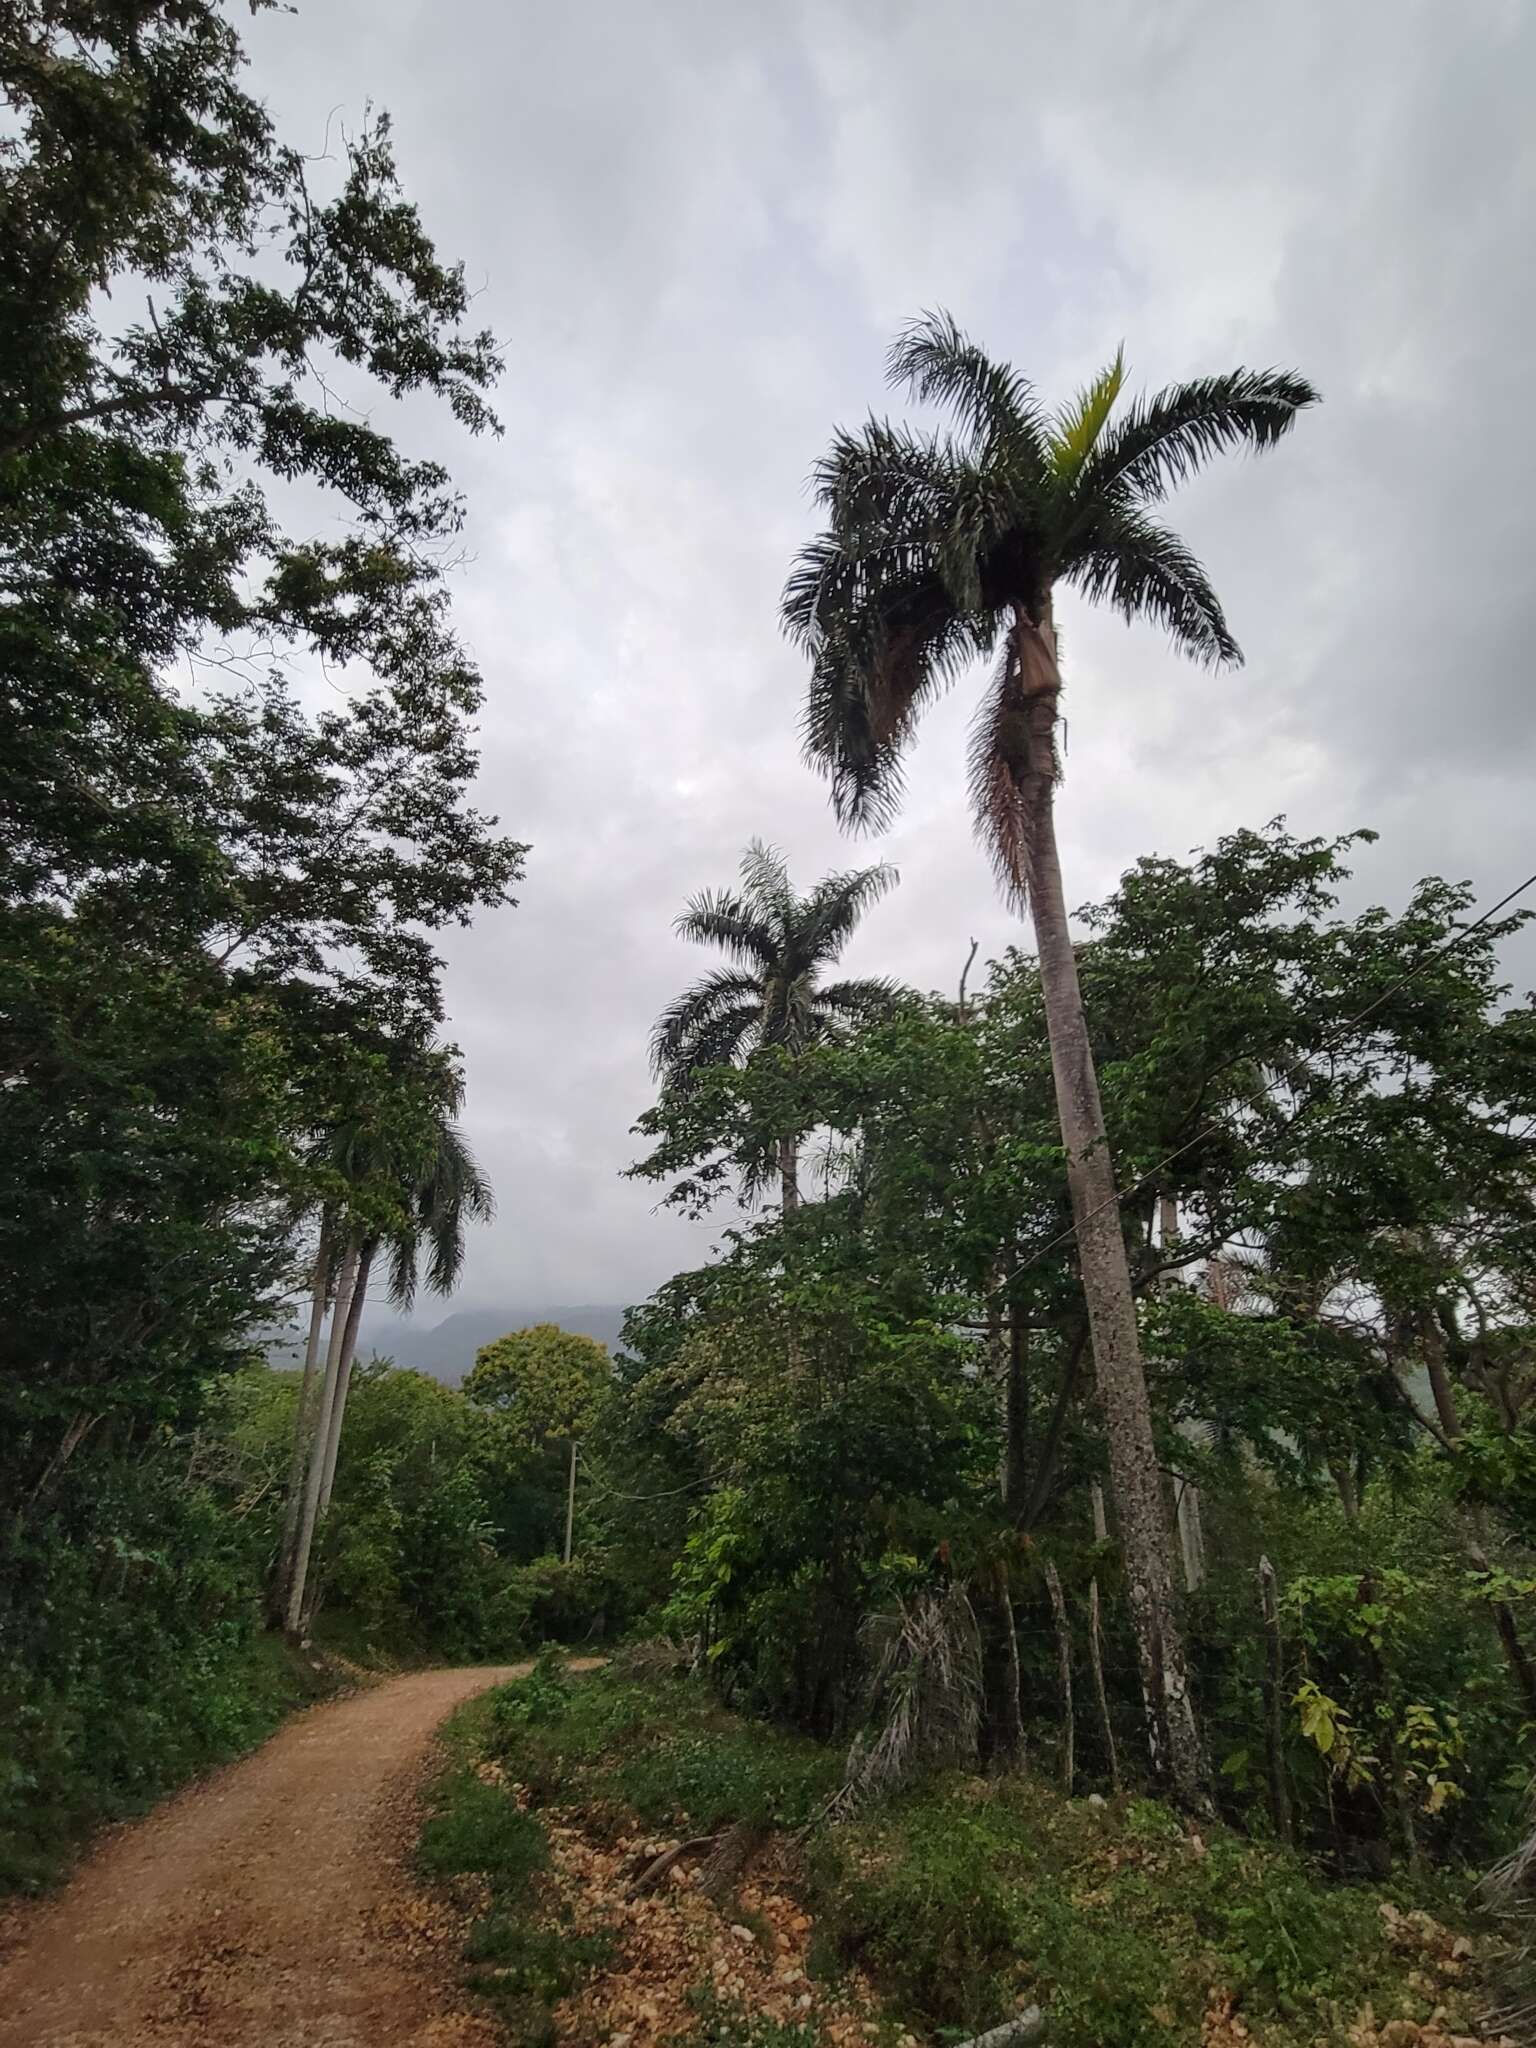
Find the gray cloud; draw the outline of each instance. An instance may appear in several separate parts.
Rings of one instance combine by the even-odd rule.
[[[391,108],[406,175],[444,249],[462,257],[507,348],[503,441],[462,446],[446,422],[410,411],[405,428],[450,461],[472,501],[459,615],[488,675],[482,799],[534,845],[522,905],[449,939],[448,1004],[470,1066],[471,1128],[499,1187],[501,1218],[474,1246],[463,1301],[633,1299],[709,1244],[619,1177],[649,1093],[644,1040],[653,1014],[699,963],[669,930],[688,893],[727,876],[752,832],[782,844],[803,880],[864,854],[839,840],[795,743],[801,668],[775,632],[776,593],[808,518],[802,481],[832,422],[881,404],[880,353],[897,320],[940,302],[1054,393],[1072,388],[1124,338],[1136,380],[1155,381],[1237,361],[1297,363],[1328,399],[1273,459],[1213,472],[1184,495],[1177,517],[1210,566],[1250,659],[1235,679],[1196,675],[1145,633],[1069,609],[1069,765],[1062,847],[1077,898],[1100,894],[1141,851],[1178,851],[1285,810],[1300,831],[1377,824],[1384,844],[1360,862],[1360,898],[1395,902],[1419,872],[1470,876],[1490,899],[1536,862],[1530,823],[1533,412],[1522,390],[1536,310],[1536,153],[1527,112],[1536,72],[1536,19],[1514,0],[1468,12],[1374,0],[1343,10],[1310,0],[1277,17],[1205,0],[1166,5],[840,0],[773,9],[698,0],[531,9],[310,0],[298,17],[262,15],[250,29],[257,83],[295,139],[317,144],[332,116],[356,123],[368,99]],[[972,932],[994,950],[1016,935],[971,841],[962,803],[965,691],[935,713],[914,761],[905,815],[880,851],[903,866],[903,889],[872,916],[849,965],[951,986]]]

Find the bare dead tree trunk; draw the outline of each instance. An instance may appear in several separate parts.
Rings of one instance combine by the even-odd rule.
[[[1262,1556],[1257,1567],[1266,1647],[1266,1744],[1272,1818],[1279,1840],[1290,1845],[1294,1838],[1290,1802],[1284,1763],[1283,1732],[1283,1648],[1280,1631],[1276,1577],[1268,1556]]]
[[[303,1500],[293,1561],[284,1593],[284,1625],[286,1633],[296,1641],[301,1633],[306,1584],[324,1474],[324,1449],[340,1371],[346,1328],[358,1265],[358,1248],[354,1243],[346,1250],[337,1284],[325,1370],[309,1451]]]
[[[59,1444],[28,1497],[28,1505],[45,1497],[54,1485],[88,1433],[102,1418],[101,1412],[82,1412],[71,1417]]]
[[[1063,1791],[1071,1796],[1075,1773],[1075,1721],[1072,1678],[1072,1651],[1070,1629],[1060,1578],[1054,1563],[1049,1561],[1044,1569],[1056,1629],[1063,1724],[1061,1767]]]
[[[1147,1722],[1148,1747],[1154,1777],[1170,1785],[1183,1804],[1202,1813],[1211,1810],[1207,1765],[1191,1692],[1173,1577],[1172,1556],[1119,1202],[1071,937],[1054,826],[1055,730],[1060,682],[1048,605],[1038,628],[1020,611],[1013,627],[1028,709],[1033,804],[1029,890],[1079,1263],[1090,1327],[1098,1396],[1104,1419]]]
[[[1007,1769],[1023,1769],[1027,1762],[1027,1747],[1022,1715],[1021,1680],[1016,1620],[1005,1569],[999,1564],[997,1575],[997,1602],[1001,1632],[999,1739],[998,1756]]]
[[[271,1619],[281,1622],[287,1587],[290,1583],[302,1512],[304,1472],[315,1430],[320,1388],[318,1384],[321,1341],[329,1298],[331,1253],[329,1226],[323,1222],[312,1275],[311,1308],[303,1370],[295,1416],[294,1437],[288,1472],[284,1516],[271,1602]]]
[[[1108,1701],[1103,1668],[1102,1634],[1099,1585],[1096,1578],[1090,1582],[1088,1606],[1088,1633],[1090,1661],[1101,1733],[1107,1757],[1112,1790],[1117,1793],[1122,1789],[1117,1751]]]
[[[1198,1484],[1185,1475],[1174,1475],[1176,1521],[1183,1564],[1186,1590],[1194,1593],[1203,1585],[1206,1572],[1201,1493]],[[1159,1248],[1165,1258],[1179,1231],[1177,1197],[1162,1193],[1158,1198]],[[1188,1442],[1196,1441],[1190,1425],[1181,1421],[1178,1433]],[[1163,1275],[1161,1285],[1172,1286],[1174,1275],[1170,1272]]]

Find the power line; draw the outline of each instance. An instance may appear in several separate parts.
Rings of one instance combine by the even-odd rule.
[[[1326,1055],[1381,1006],[1412,983],[1435,960],[1455,950],[1536,883],[1534,872],[1468,925],[1428,951],[1395,982],[1344,1023],[1316,1049],[1316,1056]],[[1098,1203],[1080,1220],[1084,1225],[1107,1208],[1117,1207],[1146,1188],[1170,1165],[1224,1127],[1214,1119],[1142,1174],[1137,1180]],[[984,1301],[1005,1290],[1057,1248],[1074,1240],[1080,1226],[1075,1219],[1066,1229],[1048,1241],[981,1295]],[[1273,1092],[1278,1084],[1271,1081],[1246,1099],[1251,1103]],[[1292,1127],[1321,1096],[1313,1094],[1292,1119]]]

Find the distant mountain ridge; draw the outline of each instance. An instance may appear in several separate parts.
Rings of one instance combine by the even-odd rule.
[[[359,1355],[380,1354],[400,1366],[424,1372],[450,1385],[457,1385],[473,1365],[478,1349],[508,1332],[540,1323],[555,1323],[568,1330],[595,1338],[612,1350],[616,1349],[626,1308],[619,1305],[591,1305],[465,1310],[452,1313],[434,1326],[426,1327],[386,1313],[364,1315],[360,1332]]]

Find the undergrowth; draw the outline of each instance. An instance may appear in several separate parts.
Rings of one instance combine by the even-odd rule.
[[[1465,2029],[1478,2000],[1455,1944],[1454,1912],[1441,1895],[1329,1881],[1297,1855],[1216,1827],[1197,1832],[1155,1800],[1076,1801],[1033,1779],[949,1776],[849,1823],[810,1827],[800,1868],[822,1970],[857,1968],[872,1982],[893,2023],[938,2041],[997,2024],[1032,2001],[1048,2008],[1052,2048],[1180,2048],[1191,2041],[1246,2039],[1265,2048],[1374,2048],[1379,2025],[1426,2022],[1437,2007],[1447,2030]],[[547,1663],[526,1680],[496,1690],[477,1705],[472,1748],[540,1800],[580,1809],[595,1835],[642,1825],[693,1835],[743,1819],[788,1832],[814,1821],[840,1774],[837,1752],[724,1712],[701,1685],[606,1670],[567,1687]],[[470,1938],[470,1960],[490,1959],[549,2002],[574,1981],[557,1948],[501,1902]],[[451,1782],[465,1840],[505,1825],[525,1884],[531,1820],[509,1796],[461,1772]],[[804,2029],[774,2027],[706,1998],[696,2037],[709,2048],[811,2048]],[[1235,2014],[1246,2034],[1222,2032]]]

